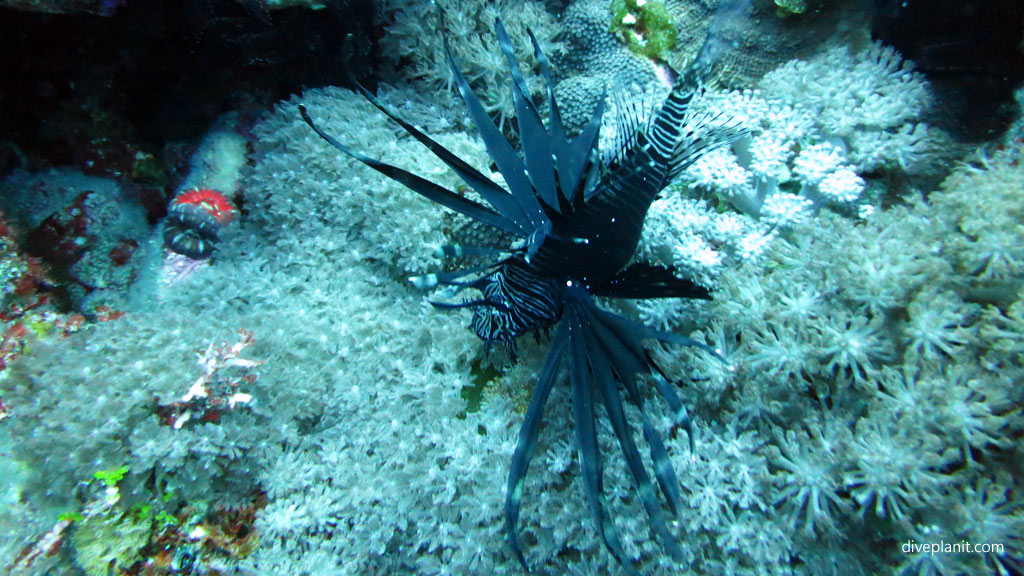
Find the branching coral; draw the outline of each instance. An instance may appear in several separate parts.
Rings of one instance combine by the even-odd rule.
[[[922,76],[892,48],[874,42],[867,50],[855,55],[848,48],[836,47],[809,61],[793,61],[766,75],[760,84],[764,94],[778,104],[799,108],[811,113],[817,132],[828,137],[843,137],[850,151],[849,156],[860,171],[869,171],[884,167],[910,169],[927,154],[931,141],[928,127],[918,121],[931,100],[930,92]]]
[[[969,311],[962,301],[952,292],[937,293],[933,291],[922,291],[907,307],[909,318],[905,330],[904,342],[907,347],[908,362],[914,362],[920,360],[929,361],[937,359],[941,355],[952,357],[968,343],[972,337],[969,330],[965,328]]]
[[[997,480],[981,479],[964,491],[962,505],[958,511],[962,518],[962,529],[969,542],[988,548],[974,550],[980,553],[985,570],[1003,576],[1017,572],[1021,569],[1024,559],[1024,509],[1016,498],[1016,487],[1006,486],[1008,479],[1001,478]]]
[[[820,355],[815,346],[801,338],[790,325],[781,324],[779,325],[769,325],[766,330],[748,334],[748,344],[751,354],[746,358],[751,367],[770,377],[786,381],[800,378],[805,371],[813,370]]]
[[[928,88],[922,76],[890,48],[875,44],[855,58],[846,48],[834,48],[809,61],[791,61],[765,76],[758,90],[709,95],[708,106],[711,111],[726,110],[752,133],[749,140],[734,145],[732,150],[706,155],[685,172],[684,177],[698,191],[712,194],[738,211],[783,229],[802,223],[826,206],[854,215],[866,216],[875,209],[879,187],[866,179],[881,172],[920,172],[931,168],[926,161],[936,149],[937,133],[918,121],[929,103]]]
[[[839,376],[849,376],[856,382],[863,382],[875,374],[878,363],[891,357],[885,341],[880,333],[882,323],[880,319],[857,315],[850,317],[838,314],[830,314],[830,318],[825,325],[823,354],[827,357],[826,368]]]
[[[707,202],[690,200],[678,186],[669,189],[665,196],[655,201],[644,224],[644,235],[639,248],[644,256],[672,266],[703,285],[713,286],[723,271],[746,261],[758,261],[773,236],[768,227],[733,213],[718,214]]]
[[[993,306],[987,308],[983,314],[984,322],[979,331],[981,339],[994,350],[1009,355],[1019,363],[1024,365],[1024,291],[1022,291],[1011,305],[1004,312]]]
[[[1006,415],[1013,409],[1000,386],[993,386],[964,372],[962,368],[955,367],[949,369],[934,386],[935,421],[933,425],[937,433],[947,434],[951,439],[956,439],[951,448],[959,452],[963,461],[973,461],[972,451],[978,453],[991,449],[1006,446],[1011,440],[1003,433],[1007,423]]]
[[[1020,200],[1020,191],[1024,185],[1024,166],[1010,149],[989,155],[978,154],[954,173],[943,183],[941,191],[933,195],[933,201],[943,214],[961,234],[951,237],[949,244],[957,269],[978,278],[973,282],[980,287],[993,286],[1020,278],[1024,271],[1024,209]]]

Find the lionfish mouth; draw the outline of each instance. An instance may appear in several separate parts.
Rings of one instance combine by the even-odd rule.
[[[368,100],[451,168],[486,204],[476,202],[410,172],[376,160],[351,149],[318,127],[303,105],[298,107],[304,121],[331,146],[421,195],[515,240],[517,244],[505,251],[470,247],[445,251],[493,259],[481,265],[412,279],[419,287],[444,286],[458,295],[465,291],[476,295],[457,303],[433,302],[440,309],[473,309],[473,330],[486,344],[503,343],[514,357],[516,338],[528,333],[550,333],[550,348],[532,393],[509,468],[504,512],[507,543],[521,565],[529,569],[516,534],[524,482],[539,436],[545,406],[556,383],[568,382],[581,476],[595,529],[615,559],[633,573],[603,495],[603,466],[597,438],[598,403],[602,405],[632,476],[638,497],[666,551],[678,560],[682,555],[653,486],[656,481],[673,516],[681,507],[680,485],[661,436],[646,412],[641,382],[653,381],[673,414],[673,427],[686,429],[693,450],[691,421],[673,383],[647,353],[645,341],[697,347],[721,359],[716,352],[701,342],[645,326],[596,306],[593,296],[630,299],[673,298],[711,299],[708,291],[665,267],[632,262],[646,215],[653,201],[678,173],[709,151],[737,140],[744,132],[709,116],[690,112],[691,99],[703,90],[696,73],[683,74],[659,109],[647,121],[630,114],[618,119],[622,136],[612,154],[599,155],[598,136],[604,105],[599,103],[580,135],[568,138],[553,93],[549,64],[532,33],[528,32],[547,88],[549,122],[545,125],[529,96],[506,30],[500,20],[495,23],[496,36],[509,65],[521,148],[518,152],[494,124],[455,63],[445,36],[445,53],[460,93],[490,157],[508,185],[504,188],[380,104],[368,90],[360,89]],[[623,409],[626,398],[639,409],[642,431],[650,450],[655,475],[652,482],[634,440],[634,428]]]

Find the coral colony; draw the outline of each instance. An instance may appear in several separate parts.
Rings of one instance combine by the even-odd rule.
[[[931,122],[945,116],[926,77],[845,9],[790,0],[708,9],[707,3],[670,0],[570,0],[556,17],[540,0],[383,2],[367,90],[308,88],[257,117],[226,113],[152,191],[127,179],[134,164],[117,164],[119,174],[69,167],[13,171],[0,180],[0,564],[11,575],[82,573],[100,576],[491,574],[729,574],[1024,574],[1024,508],[1021,496],[1024,377],[1024,88],[1015,93],[1018,118],[1001,136],[966,144]],[[313,2],[243,2],[277,28]],[[105,23],[132,22],[141,2],[96,2]],[[355,4],[316,2],[319,15]],[[247,50],[271,38],[255,33]]]

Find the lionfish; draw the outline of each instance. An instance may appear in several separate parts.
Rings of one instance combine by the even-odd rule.
[[[634,440],[632,425],[626,419],[623,394],[640,410],[642,432],[650,448],[656,481],[673,515],[681,505],[680,486],[661,436],[644,410],[645,399],[639,384],[643,374],[653,379],[673,414],[673,429],[684,428],[689,436],[689,450],[694,450],[691,420],[674,386],[645,348],[645,340],[698,347],[721,359],[716,352],[701,342],[652,328],[600,308],[593,298],[711,298],[707,289],[678,277],[672,268],[633,261],[647,212],[658,195],[680,172],[709,151],[737,140],[742,131],[710,115],[692,112],[690,103],[704,88],[694,72],[681,77],[657,111],[644,120],[636,109],[620,118],[620,137],[614,152],[601,157],[597,139],[604,109],[603,97],[586,125],[576,137],[568,138],[553,91],[550,66],[533,33],[528,31],[546,88],[550,121],[545,125],[531,99],[506,30],[500,20],[494,24],[499,45],[509,64],[520,148],[518,152],[494,124],[453,59],[445,36],[444,48],[455,83],[494,165],[506,181],[507,190],[382,105],[364,87],[360,90],[370,102],[438,157],[487,203],[474,201],[403,169],[376,160],[349,148],[316,126],[303,105],[298,107],[305,122],[333,147],[417,193],[515,241],[506,251],[491,251],[494,260],[484,265],[411,279],[420,287],[447,286],[450,291],[470,290],[476,295],[460,303],[431,302],[439,308],[471,308],[473,331],[488,344],[502,343],[514,354],[516,338],[527,333],[549,333],[550,348],[528,405],[508,472],[504,513],[506,540],[524,570],[529,570],[516,533],[525,476],[537,443],[545,406],[556,382],[569,381],[576,445],[586,498],[597,533],[618,563],[633,573],[603,495],[603,464],[597,436],[597,402],[602,403],[632,476],[640,500],[663,546],[676,559],[682,553],[669,531],[655,489]],[[567,359],[567,378],[561,373]]]

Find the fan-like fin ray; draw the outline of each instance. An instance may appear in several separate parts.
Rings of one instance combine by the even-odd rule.
[[[587,170],[589,161],[593,161],[595,169],[599,165],[596,148],[605,98],[603,92],[600,100],[583,132],[571,141],[567,138],[553,91],[553,84],[549,63],[533,33],[528,31],[542,75],[546,82],[549,104],[549,129],[552,152],[557,164],[557,176],[560,195],[566,206],[573,206],[575,201],[582,201],[586,186],[590,181],[589,176],[596,174],[595,170]]]
[[[541,74],[544,79],[549,103],[549,128],[553,155],[559,162],[568,154],[567,150],[569,143],[565,133],[556,99],[553,92],[554,83],[551,76],[549,63],[546,56],[541,49],[535,36],[528,28],[527,32],[531,40],[535,56],[540,66]]]
[[[561,323],[553,338],[547,358],[531,397],[517,441],[509,469],[504,510],[506,539],[515,556],[525,570],[529,570],[524,556],[519,545],[516,530],[521,504],[522,490],[532,455],[537,443],[545,405],[556,382],[567,340],[567,327]]]
[[[570,145],[565,172],[566,178],[561,180],[563,169],[559,158],[559,177],[562,184],[562,192],[570,204],[577,207],[597,191],[597,187],[587,188],[588,184],[592,182],[600,167],[600,159],[598,151],[599,134],[605,105],[606,91],[603,91],[589,121],[580,134],[573,139]]]
[[[306,123],[322,138],[338,150],[425,197],[435,202],[480,222],[518,236],[523,233],[514,222],[478,203],[458,195],[428,180],[400,168],[379,161],[359,153],[344,145],[315,125],[304,106],[299,105],[300,114]]]
[[[671,181],[683,171],[708,153],[722,146],[729,145],[745,137],[749,132],[740,126],[732,124],[722,124],[722,114],[706,114],[698,118],[689,118],[685,120],[688,125],[689,133],[698,135],[697,137],[681,138],[668,161],[667,181]]]
[[[615,143],[611,149],[603,152],[602,157],[608,167],[613,168],[620,164],[626,158],[626,154],[635,148],[638,135],[643,133],[650,119],[650,107],[645,94],[625,96],[623,87],[613,85],[612,92],[612,98],[615,102],[616,114],[615,118],[616,132]]]
[[[711,300],[710,292],[705,288],[691,281],[678,278],[670,268],[637,262],[621,270],[604,285],[591,291],[595,295],[618,298],[639,299],[666,298],[685,298]]]

